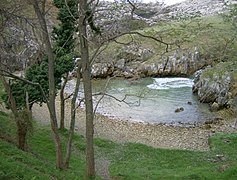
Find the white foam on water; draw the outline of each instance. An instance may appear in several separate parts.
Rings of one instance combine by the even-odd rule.
[[[154,78],[154,82],[151,84],[146,86],[151,89],[161,89],[159,90],[174,88],[175,88],[192,87],[193,85],[193,80],[189,78]]]

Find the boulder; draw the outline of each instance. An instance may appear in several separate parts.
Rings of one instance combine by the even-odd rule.
[[[110,76],[112,74],[113,70],[114,67],[112,65],[104,63],[97,63],[93,64],[91,69],[92,69],[91,71],[92,77],[99,78],[104,78]]]
[[[175,113],[178,113],[184,111],[184,108],[182,107],[178,108],[175,110]]]
[[[213,67],[210,67],[210,66],[203,70],[200,70],[195,73],[194,84],[192,89],[193,93],[197,93],[198,97],[201,102],[207,103],[211,103],[211,105],[210,110],[215,111],[216,111],[224,107],[228,107],[233,106],[233,101],[236,97],[234,83],[235,85],[235,81],[234,77],[236,77],[237,73],[236,68],[236,64],[231,62],[228,62],[224,63],[220,63]]]

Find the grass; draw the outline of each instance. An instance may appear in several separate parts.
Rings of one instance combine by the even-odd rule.
[[[233,32],[229,23],[224,22],[220,14],[215,16],[203,17],[196,18],[189,20],[178,21],[162,23],[142,30],[137,30],[140,32],[148,36],[152,36],[161,39],[165,42],[171,43],[175,42],[180,45],[182,52],[178,55],[182,57],[182,53],[188,53],[189,51],[193,51],[195,47],[198,47],[200,52],[204,56],[212,56],[209,58],[216,59],[222,57],[224,52],[222,51],[225,49],[225,45],[230,45],[233,37]],[[166,56],[173,55],[175,49],[178,49],[178,46],[174,45],[169,46],[168,52],[165,52],[166,48],[166,45],[157,42],[151,39],[142,37],[137,35],[125,35],[117,39],[118,42],[125,43],[133,42],[137,46],[142,48],[149,49],[153,51],[153,56],[146,60],[145,60],[148,64],[162,60],[161,56],[164,52]],[[113,42],[109,44],[106,50],[102,53],[98,59],[108,62],[112,62],[118,60],[119,54],[123,51],[124,45],[118,44]],[[232,42],[236,45],[231,46],[234,47],[237,45],[236,42]],[[227,48],[229,52],[231,50]]]
[[[7,142],[0,140],[0,179],[55,179],[53,178],[62,179],[81,179],[84,175],[85,169],[84,164],[85,164],[83,156],[81,156],[82,152],[78,147],[79,156],[76,151],[76,149],[72,157],[71,166],[70,170],[66,171],[60,171],[55,168],[55,149],[54,144],[52,140],[50,128],[45,126],[41,126],[40,124],[34,123],[34,132],[28,138],[28,144],[30,152],[25,152],[17,149],[15,145],[7,143]],[[0,117],[1,133],[3,128],[7,132],[13,128],[14,128],[14,124],[12,124],[8,117],[6,113],[0,113]],[[8,133],[7,135],[13,139],[15,135],[14,133],[12,134]],[[80,137],[76,137],[77,141],[76,142],[82,141]],[[61,134],[64,139],[65,135],[63,132]]]
[[[213,148],[210,152],[198,152],[178,150],[156,149],[142,145],[136,144],[129,144],[124,147],[124,152],[123,156],[118,159],[110,168],[110,169],[114,177],[122,177],[125,179],[236,179],[237,175],[237,169],[236,158],[232,156],[236,155],[236,142],[237,134],[232,134],[230,135],[220,135],[212,138],[212,143],[211,144]],[[222,141],[223,137],[233,140],[232,144],[225,145]],[[219,160],[217,155],[223,155],[226,160]],[[228,169],[223,169],[224,166]]]
[[[211,150],[206,152],[182,150],[157,149],[140,144],[129,143],[123,144],[118,144],[111,141],[96,138],[94,142],[96,161],[105,160],[109,162],[108,168],[110,176],[114,179],[128,179],[126,180],[153,179],[237,179],[237,133],[232,134],[218,134],[210,138],[209,142]],[[72,157],[69,170],[60,171],[55,168],[55,150],[51,135],[51,131],[48,126],[39,124],[35,122],[33,133],[28,138],[28,142],[29,152],[25,152],[18,149],[13,145],[0,139],[0,179],[84,179],[85,173],[85,139],[79,135],[75,135],[73,144]],[[14,131],[15,127],[7,113],[0,112],[0,131],[13,139],[15,136]],[[66,141],[67,130],[60,132],[63,143],[64,145]],[[99,176],[95,179],[104,179]]]

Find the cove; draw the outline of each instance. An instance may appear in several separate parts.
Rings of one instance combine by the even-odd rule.
[[[93,80],[93,94],[105,94],[103,95],[97,95],[93,97],[94,105],[97,112],[110,118],[140,122],[156,124],[188,125],[194,125],[205,122],[207,120],[212,118],[215,115],[209,111],[207,105],[199,102],[196,95],[192,93],[193,80],[189,78],[176,77],[174,78],[143,78],[138,80],[132,81],[124,79],[113,78],[109,80],[103,79]],[[71,81],[65,91],[71,91],[74,83],[76,83]],[[174,111],[179,108],[183,108],[183,111],[179,112]]]

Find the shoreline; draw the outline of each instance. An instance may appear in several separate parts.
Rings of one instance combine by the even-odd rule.
[[[94,137],[99,138],[106,139],[120,143],[139,143],[154,147],[155,148],[180,149],[192,150],[205,151],[209,150],[208,138],[214,134],[220,132],[229,133],[236,132],[236,129],[230,126],[233,120],[220,120],[215,123],[202,124],[202,126],[194,127],[187,127],[175,126],[164,124],[156,124],[137,122],[126,120],[111,119],[107,117],[100,114],[96,114],[94,121]],[[50,124],[48,110],[45,104],[41,107],[39,105],[35,104],[33,108],[33,117],[41,123]],[[76,116],[75,133],[85,136],[85,112],[81,109],[77,109]],[[65,102],[65,127],[68,128],[70,119],[70,99]],[[57,113],[58,118],[59,116],[58,112],[60,108],[60,103],[58,99],[56,101]]]

